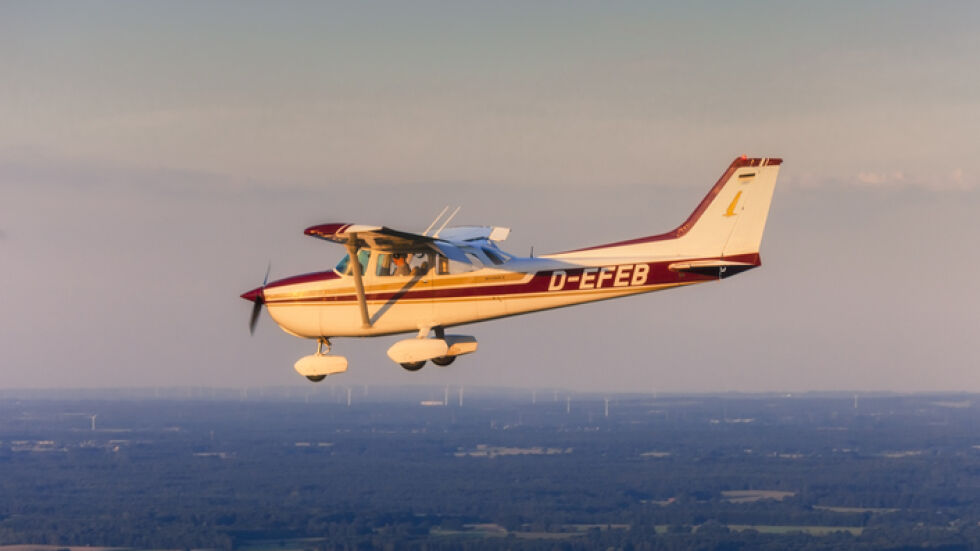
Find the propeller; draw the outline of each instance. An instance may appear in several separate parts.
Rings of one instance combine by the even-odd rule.
[[[254,333],[261,311],[263,301],[260,297],[256,299],[251,312],[251,316],[249,322],[249,327],[250,335],[254,335]]]
[[[249,322],[249,331],[253,336],[261,311],[261,309],[264,304],[264,289],[267,284],[271,269],[271,261],[269,261],[262,286],[246,293],[241,297],[254,302]]]

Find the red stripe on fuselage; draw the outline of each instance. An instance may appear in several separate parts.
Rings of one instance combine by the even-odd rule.
[[[437,289],[420,285],[404,291],[391,291],[372,293],[367,289],[366,297],[367,301],[388,301],[394,299],[415,300],[465,298],[504,297],[525,294],[575,292],[597,290],[641,288],[676,283],[687,283],[717,280],[714,276],[693,273],[675,272],[668,269],[669,265],[680,261],[711,260],[706,258],[600,266],[591,266],[562,270],[565,274],[565,284],[559,289],[548,290],[555,270],[545,270],[538,272],[527,282],[496,285],[468,286]],[[649,269],[642,284],[615,286],[615,271],[620,266],[632,266],[630,278],[638,265],[646,265]],[[356,295],[350,294],[268,300],[266,304],[278,304],[320,302],[353,302],[357,300]],[[721,260],[746,263],[756,266],[762,265],[758,253],[727,256]],[[313,276],[324,275],[333,275],[322,280],[339,278],[333,271],[319,274],[308,274],[274,282],[278,284],[294,279],[307,278],[296,283],[304,283],[318,280]],[[598,280],[599,275],[604,267],[612,270],[613,276]],[[591,283],[581,286],[587,270],[592,270]]]

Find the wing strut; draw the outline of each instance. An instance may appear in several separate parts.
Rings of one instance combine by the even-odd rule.
[[[352,271],[354,278],[355,288],[359,305],[362,324],[362,328],[370,328],[372,325],[369,318],[362,278],[361,266],[357,255],[358,251],[357,242],[357,234],[353,233],[347,241],[346,246],[352,267]]]

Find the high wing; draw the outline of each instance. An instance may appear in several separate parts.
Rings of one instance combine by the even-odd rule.
[[[391,253],[410,253],[425,250],[431,250],[457,262],[473,264],[460,247],[474,240],[487,240],[493,236],[505,238],[509,230],[502,232],[495,228],[460,228],[450,229],[450,235],[459,239],[454,243],[446,239],[396,230],[387,227],[357,224],[341,224],[333,223],[314,226],[305,229],[304,234],[343,245],[347,250],[350,258],[356,258],[358,249],[364,248]],[[363,327],[370,328],[372,324],[368,312],[360,262],[351,262],[353,278]]]
[[[440,239],[453,242],[468,242],[485,240],[497,242],[504,241],[509,235],[510,229],[502,227],[478,226],[460,226],[442,229],[436,236]]]
[[[486,240],[503,241],[509,233],[509,229],[496,227],[470,226],[447,228],[440,233],[439,237],[435,237],[397,230],[383,226],[332,223],[313,226],[306,229],[304,234],[358,249],[363,247],[386,252],[412,252],[422,250],[432,250],[456,261],[470,264],[473,262],[461,251],[460,246],[472,241]]]

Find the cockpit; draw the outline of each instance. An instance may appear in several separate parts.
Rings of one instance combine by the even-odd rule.
[[[358,250],[357,257],[363,276],[367,278],[408,277],[431,275],[449,275],[470,272],[486,267],[492,267],[504,264],[512,259],[512,256],[498,249],[485,246],[466,247],[463,251],[468,262],[457,261],[430,250],[399,252],[374,251],[367,249]],[[342,276],[349,276],[353,274],[349,255],[345,255],[335,267],[335,271]]]

